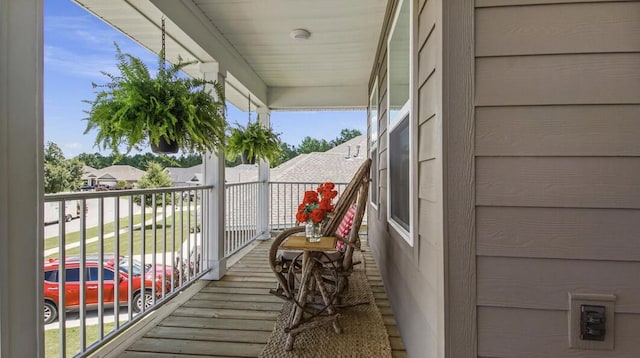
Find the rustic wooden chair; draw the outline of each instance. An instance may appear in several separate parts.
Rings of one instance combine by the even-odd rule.
[[[334,211],[330,214],[328,222],[322,227],[322,236],[333,236],[344,243],[345,248],[344,252],[338,251],[329,251],[324,254],[322,259],[325,270],[325,279],[335,287],[334,296],[338,298],[348,283],[348,277],[357,262],[353,262],[353,252],[360,247],[360,241],[358,233],[366,208],[370,174],[371,159],[366,159],[357,171],[345,189],[340,195],[335,205]],[[277,236],[271,246],[269,254],[269,262],[277,280],[276,288],[271,290],[270,293],[285,300],[295,301],[297,276],[300,272],[300,263],[301,253],[282,250],[281,246],[288,238],[304,232],[304,226],[297,226],[284,231]],[[337,230],[347,213],[354,204],[355,212],[349,234],[343,237],[336,234]]]

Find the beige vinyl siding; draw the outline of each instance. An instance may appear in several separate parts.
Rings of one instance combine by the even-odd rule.
[[[386,224],[387,197],[387,124],[386,51],[380,51],[379,65],[373,72],[379,79],[379,101],[380,105],[379,142],[380,160],[379,164],[380,202],[377,218],[369,217],[370,243],[381,271],[407,352],[411,356],[430,358],[444,356],[444,291],[442,173],[442,126],[441,101],[442,73],[438,70],[442,65],[441,0],[414,1],[414,100],[412,104],[412,125],[416,141],[416,158],[413,163],[418,184],[411,194],[418,198],[415,228],[419,236],[412,247]],[[395,2],[391,1],[391,13],[395,12]],[[386,45],[386,34],[380,41]]]
[[[632,357],[640,353],[640,285],[637,280],[640,269],[640,106],[640,2],[574,1],[476,0],[476,60],[475,91],[477,290],[478,355],[484,357]],[[568,349],[568,292],[616,294],[615,351],[593,351]]]
[[[479,107],[476,111],[476,154],[482,156],[635,156],[640,152],[639,127],[640,105],[564,105],[562,106],[535,106]]]
[[[568,340],[566,333],[567,314],[565,310],[535,310],[512,308],[478,307],[478,350],[482,357],[508,357],[529,358],[554,357],[591,358],[635,358],[640,350],[640,341],[637,337],[637,332],[640,325],[640,315],[616,315],[616,338],[614,351],[599,351],[567,350]]]

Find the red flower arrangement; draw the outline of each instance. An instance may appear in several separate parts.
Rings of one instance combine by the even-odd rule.
[[[333,199],[339,194],[335,189],[335,184],[331,182],[325,182],[318,187],[316,191],[306,191],[304,195],[303,202],[299,205],[296,217],[297,221],[301,223],[310,221],[314,224],[319,224],[325,222],[327,219],[327,214],[334,210]]]

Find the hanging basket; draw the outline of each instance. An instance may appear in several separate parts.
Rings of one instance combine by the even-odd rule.
[[[242,164],[255,164],[256,160],[255,155],[250,157],[248,151],[244,151],[241,156]]]
[[[174,154],[178,152],[179,148],[178,143],[174,141],[168,141],[163,137],[161,137],[158,143],[158,145],[155,145],[152,141],[151,144],[151,148],[154,153],[169,153]]]

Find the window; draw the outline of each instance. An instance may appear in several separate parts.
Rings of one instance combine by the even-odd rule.
[[[65,278],[66,278],[66,282],[78,282],[80,281],[79,272],[79,268],[72,268],[70,269],[66,269]]]
[[[377,207],[378,205],[378,152],[376,147],[371,152],[371,158],[372,160],[371,165],[371,169],[370,196],[371,204]]]
[[[87,269],[87,281],[99,281],[98,272],[98,268],[96,267],[90,267],[88,268]]]
[[[411,16],[412,8],[412,0],[399,0],[388,41],[387,58],[388,67],[387,71],[388,127],[388,148],[387,155],[388,165],[387,200],[389,207],[387,211],[389,224],[411,245],[413,244],[412,219],[413,198],[410,194],[412,185],[412,115],[411,111],[412,99],[412,24]]]
[[[55,270],[44,271],[44,280],[50,282],[58,282],[58,272],[59,271]]]
[[[103,280],[106,281],[113,281],[114,279],[114,271],[111,270],[106,268],[103,268]]]
[[[390,157],[389,169],[391,173],[389,180],[389,187],[392,194],[389,199],[391,218],[406,231],[410,231],[410,207],[408,204],[410,200],[409,174],[410,170],[409,149],[409,116],[407,115],[390,134],[389,141],[389,159]]]
[[[376,207],[378,206],[378,166],[377,164],[378,160],[377,156],[378,128],[378,80],[376,78],[369,101],[369,117],[370,143],[369,141],[370,158],[372,159],[371,168],[370,197],[371,204]]]

